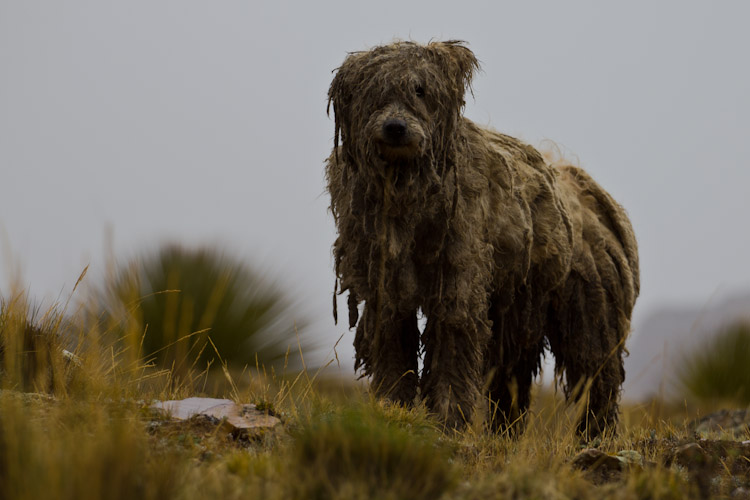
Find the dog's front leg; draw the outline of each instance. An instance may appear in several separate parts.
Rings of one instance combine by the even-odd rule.
[[[418,381],[418,366],[419,332],[415,312],[398,314],[393,316],[382,314],[378,317],[372,307],[366,304],[364,314],[359,323],[357,337],[362,339],[362,342],[355,342],[358,357],[362,359],[365,366],[365,372],[371,375],[371,387],[376,395],[406,405],[411,404],[416,396]]]
[[[449,297],[425,309],[428,320],[423,337],[425,345],[425,358],[421,389],[428,407],[442,419],[448,427],[460,428],[471,422],[473,414],[480,397],[484,348],[490,337],[490,332],[485,293],[479,293],[463,300],[458,297]]]

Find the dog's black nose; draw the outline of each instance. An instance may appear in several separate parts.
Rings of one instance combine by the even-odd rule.
[[[407,124],[405,120],[396,118],[392,118],[385,121],[383,125],[383,131],[385,139],[389,142],[396,143],[401,143],[405,137],[407,132]]]

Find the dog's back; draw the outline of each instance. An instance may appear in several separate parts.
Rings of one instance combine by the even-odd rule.
[[[474,205],[483,210],[490,206],[491,213],[485,218],[495,254],[494,279],[490,290],[492,338],[487,348],[485,362],[487,374],[501,366],[506,373],[495,375],[490,387],[491,399],[508,402],[499,409],[512,420],[520,416],[519,410],[528,406],[528,390],[539,365],[544,346],[548,344],[555,357],[557,374],[564,376],[563,385],[568,396],[578,397],[588,388],[592,415],[589,432],[595,433],[615,422],[619,389],[624,378],[622,359],[632,311],[639,289],[637,245],[631,225],[623,208],[581,168],[565,164],[549,164],[537,150],[517,139],[477,125],[464,118],[464,128],[473,160],[463,168],[463,190],[482,184],[476,179],[486,179],[487,184],[473,195]],[[517,401],[508,391],[509,378],[517,387]]]

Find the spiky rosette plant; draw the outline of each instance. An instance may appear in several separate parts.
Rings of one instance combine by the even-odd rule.
[[[750,323],[745,322],[732,325],[724,329],[711,339],[685,356],[678,377],[679,384],[687,395],[701,402],[720,401],[730,401],[743,405],[750,405]]]
[[[117,269],[104,291],[101,306],[110,323],[109,329],[115,331],[132,350],[164,367],[176,369],[178,373],[192,366],[204,367],[219,358],[238,368],[247,365],[279,369],[288,363],[288,368],[296,368],[298,358],[298,321],[291,301],[282,293],[279,286],[252,269],[247,264],[216,249],[207,247],[191,249],[170,243],[151,253],[144,253]]]

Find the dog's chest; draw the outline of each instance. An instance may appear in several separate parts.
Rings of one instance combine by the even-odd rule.
[[[433,220],[423,220],[415,227],[414,234],[414,243],[412,251],[413,253],[412,257],[417,267],[433,267],[439,258],[444,248],[445,241],[445,237],[447,230],[445,222]]]

